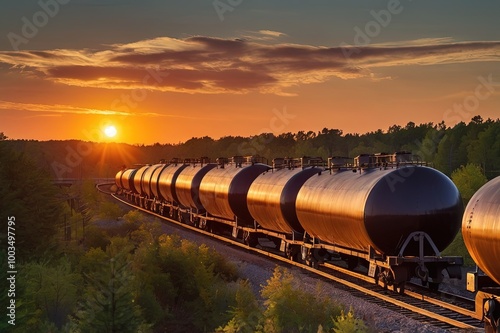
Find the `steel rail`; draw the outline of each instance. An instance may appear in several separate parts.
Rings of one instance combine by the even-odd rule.
[[[412,297],[444,308],[469,317],[473,318],[477,317],[475,311],[471,311],[460,307],[456,305],[448,303],[444,301],[425,295],[420,294],[406,289],[404,294]]]

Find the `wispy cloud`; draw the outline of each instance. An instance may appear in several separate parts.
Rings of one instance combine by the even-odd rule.
[[[256,31],[246,31],[242,33],[242,35],[245,40],[249,40],[261,42],[275,42],[279,39],[282,39],[289,36],[286,34],[281,32],[270,30],[260,30]]]
[[[107,110],[102,110],[98,109],[77,107],[73,106],[56,104],[52,105],[43,104],[23,103],[13,102],[0,100],[0,110],[12,110],[19,111],[40,112],[45,114],[38,116],[56,116],[64,114],[76,114],[95,115],[118,116],[166,116],[158,113],[136,113]]]
[[[372,43],[371,45],[375,47],[397,47],[420,46],[432,45],[447,44],[452,44],[456,41],[451,37],[440,37],[436,38],[423,38],[412,40],[407,40],[395,41],[380,43]]]
[[[123,117],[160,117],[186,119],[215,119],[213,116],[207,117],[167,114],[151,112],[128,112],[111,110],[107,110],[91,108],[78,107],[66,105],[55,104],[51,105],[45,104],[23,103],[0,100],[0,111],[25,111],[39,114],[30,115],[25,118],[42,117],[58,117],[69,114],[82,115],[120,116]]]
[[[383,67],[408,66],[422,66],[457,63],[500,61],[500,41],[455,42],[450,38],[432,38],[348,48],[336,47],[323,47],[298,44],[270,43],[266,40],[286,36],[278,31],[262,30],[245,39],[226,39],[198,36],[181,39],[162,37],[125,44],[106,45],[104,50],[72,50],[62,49],[39,51],[0,52],[0,63],[5,63],[25,74],[68,85],[114,89],[141,89],[195,93],[245,93],[253,91],[286,95],[290,87],[317,82],[324,82],[332,78],[381,80],[389,78],[383,73]],[[147,79],[155,70],[166,74],[159,80]],[[61,112],[78,112],[91,113],[92,109],[70,110],[60,107]],[[107,110],[95,110],[106,115]]]
[[[277,37],[286,36],[286,34],[285,33],[269,30],[259,30],[260,33],[267,36]]]

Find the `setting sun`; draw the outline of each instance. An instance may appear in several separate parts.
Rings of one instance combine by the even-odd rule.
[[[112,126],[107,126],[104,130],[105,135],[110,138],[115,137],[117,133],[117,131],[116,127],[111,125]]]

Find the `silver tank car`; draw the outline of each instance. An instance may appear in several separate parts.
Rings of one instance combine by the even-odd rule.
[[[155,174],[158,178],[158,174],[157,170],[161,169],[163,166],[163,164],[156,164],[148,167],[144,172],[142,176],[141,183],[141,188],[145,195],[149,198],[154,198],[155,196],[154,192],[153,191],[153,187],[157,185],[157,181],[153,183],[153,177]]]
[[[124,187],[123,186],[121,182],[121,178],[125,170],[125,169],[118,171],[116,175],[115,176],[115,182],[116,186],[120,189]]]
[[[239,226],[253,226],[253,219],[248,210],[247,203],[247,196],[249,187],[258,175],[270,169],[270,166],[259,163],[245,165],[243,160],[235,159],[232,164],[225,165],[221,163],[218,168],[211,169],[203,178],[200,185],[200,201],[207,212],[214,216],[228,219],[232,221],[237,216]]]
[[[491,180],[478,190],[471,198],[465,210],[462,223],[462,233],[465,244],[472,258],[479,267],[494,281],[500,285],[500,185],[500,177],[496,177],[495,179]]]
[[[402,244],[411,232],[420,231],[427,233],[432,239],[440,252],[452,242],[460,227],[463,206],[459,191],[448,177],[437,170],[422,166],[408,166],[397,168],[383,169],[375,168],[359,170],[342,170],[326,172],[308,179],[298,193],[296,204],[297,215],[301,225],[308,234],[319,239],[323,242],[361,251],[368,251],[370,246],[377,251],[386,255],[397,255]],[[409,246],[406,250],[405,255],[419,255],[418,246]],[[426,255],[433,254],[432,248],[426,245],[424,251]]]
[[[152,194],[152,197],[158,199],[162,196],[160,195],[159,182],[159,177],[160,175],[163,171],[169,164],[160,164],[160,167],[156,168],[153,172],[151,176],[151,181],[150,185]]]
[[[188,166],[187,164],[174,162],[163,169],[163,171],[159,174],[158,181],[158,185],[161,198],[169,202],[173,202],[177,203],[179,202],[175,191],[175,183],[178,177],[182,170]]]
[[[145,165],[138,169],[133,178],[135,191],[141,195],[142,196],[146,195],[146,192],[144,188],[143,176],[150,167],[150,165]]]
[[[290,234],[294,232],[302,233],[304,231],[298,220],[295,209],[295,203],[299,190],[306,180],[325,169],[316,167],[304,167],[299,166],[290,168],[285,166],[274,170],[265,172],[257,177],[250,187],[247,199],[249,211],[252,216],[263,228],[274,231]]]
[[[135,191],[134,182],[134,178],[135,174],[137,171],[137,169],[127,169],[122,172],[120,180],[121,182],[121,187],[126,190],[130,192],[139,193]]]
[[[199,198],[200,185],[203,177],[212,169],[218,165],[214,163],[206,164],[203,165],[195,163],[183,169],[178,176],[175,182],[175,190],[179,203],[185,207],[187,207],[199,210],[197,211],[203,210],[203,206]]]

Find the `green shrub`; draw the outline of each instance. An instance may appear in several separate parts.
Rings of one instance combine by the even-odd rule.
[[[346,315],[343,309],[341,313],[334,321],[335,325],[332,332],[339,333],[364,333],[368,330],[366,326],[362,320],[355,317],[352,307]]]

